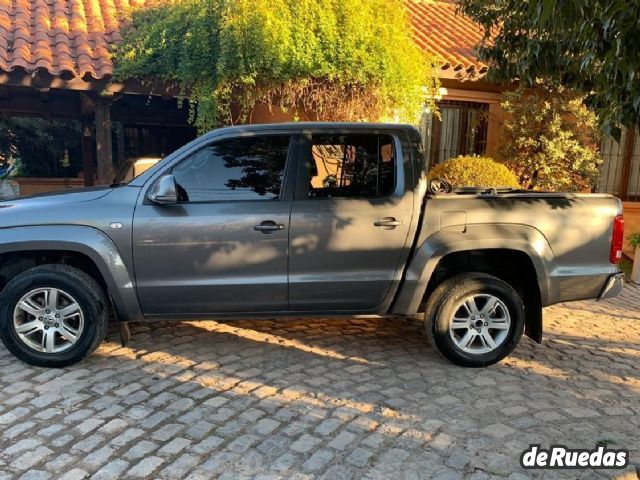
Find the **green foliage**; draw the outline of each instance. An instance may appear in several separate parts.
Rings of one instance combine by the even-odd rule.
[[[629,281],[632,273],[633,263],[633,262],[623,255],[618,264],[619,268],[625,275],[626,280]]]
[[[627,239],[632,248],[637,249],[640,245],[640,232],[635,232],[628,236]]]
[[[459,156],[434,166],[428,173],[428,179],[439,178],[447,180],[453,187],[508,187],[519,188],[519,184],[515,175],[505,166],[488,157],[468,156]]]
[[[538,78],[584,92],[588,106],[596,111],[606,132],[619,138],[619,125],[631,126],[639,124],[640,116],[640,37],[638,33],[638,20],[640,16],[640,0],[461,0],[459,3],[462,11],[484,27],[487,40],[480,50],[481,57],[492,65],[488,78],[510,81],[519,79],[529,86],[533,86]]]
[[[320,120],[374,120],[395,118],[414,122],[428,97],[432,99],[438,85],[433,64],[413,42],[407,16],[401,0],[197,0],[177,0],[132,12],[129,28],[124,30],[124,42],[115,50],[116,78],[137,78],[147,82],[152,78],[177,85],[192,103],[192,120],[202,130],[225,124],[246,121],[253,107],[259,104],[275,105],[298,114],[312,113]]]
[[[601,159],[598,153],[599,137],[596,115],[584,106],[582,97],[563,89],[541,87],[531,91],[520,90],[504,94],[502,104],[505,115],[502,143],[499,153],[503,162],[518,176],[519,182],[523,187],[555,191],[580,191],[590,189],[597,181]]]
[[[5,173],[13,166],[11,174],[15,176],[40,177],[76,177],[82,168],[80,125],[77,121],[46,120],[37,118],[12,117],[14,118],[0,118],[0,169]]]

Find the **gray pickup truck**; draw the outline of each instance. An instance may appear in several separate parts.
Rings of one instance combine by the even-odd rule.
[[[16,199],[0,203],[0,335],[8,350],[27,363],[55,368],[72,364],[92,353],[104,338],[110,319],[119,322],[123,344],[129,339],[128,322],[216,318],[308,316],[332,317],[368,315],[422,316],[426,335],[441,354],[459,365],[477,367],[498,362],[513,350],[524,332],[538,343],[542,338],[542,307],[564,301],[607,298],[619,294],[624,282],[617,265],[622,245],[622,208],[619,200],[607,195],[545,193],[499,189],[446,189],[441,182],[427,183],[427,167],[418,131],[411,126],[376,124],[298,123],[223,128],[199,137],[126,184]]]

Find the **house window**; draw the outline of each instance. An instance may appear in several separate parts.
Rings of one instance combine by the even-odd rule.
[[[601,145],[601,155],[603,160],[600,170],[600,178],[595,191],[602,193],[609,193],[617,196],[624,200],[635,201],[640,201],[640,135],[637,129],[628,130],[623,128],[619,143],[611,137],[606,138]]]
[[[430,161],[430,165],[441,163],[450,158],[460,155],[482,155],[486,152],[488,104],[457,101],[439,101],[440,118],[429,112],[425,112],[422,123],[422,132],[425,146],[425,150]]]

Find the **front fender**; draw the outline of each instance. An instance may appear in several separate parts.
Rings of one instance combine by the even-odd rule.
[[[55,225],[51,226],[30,226],[5,228],[0,230],[0,254],[13,252],[28,251],[66,251],[80,253],[90,258],[99,270],[108,288],[108,292],[112,299],[115,307],[118,319],[122,321],[133,321],[142,319],[142,315],[137,298],[133,277],[128,271],[116,247],[109,237],[102,232],[92,227],[68,225]]]
[[[507,224],[481,224],[476,225],[467,225],[465,232],[439,231],[429,236],[416,250],[407,268],[405,278],[392,310],[392,314],[407,315],[415,315],[418,311],[430,279],[439,262],[445,255],[457,252],[477,250],[505,249],[523,252],[530,258],[535,268],[542,304],[547,304],[552,293],[549,281],[550,277],[549,272],[554,270],[554,258],[547,239],[537,229],[525,225]]]

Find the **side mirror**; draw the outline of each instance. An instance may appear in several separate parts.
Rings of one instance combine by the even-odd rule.
[[[175,180],[173,175],[169,174],[160,177],[151,190],[147,197],[151,202],[162,205],[167,204],[174,204],[178,202],[177,188]]]

